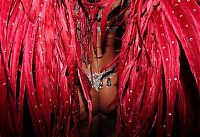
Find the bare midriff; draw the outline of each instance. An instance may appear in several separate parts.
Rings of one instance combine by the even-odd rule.
[[[116,115],[115,104],[114,102],[116,97],[117,91],[117,86],[116,88],[117,80],[117,76],[115,73],[109,76],[111,80],[111,86],[107,86],[107,78],[106,78],[102,80],[103,84],[103,85],[102,89],[98,91],[94,88],[90,91],[90,95],[92,103],[93,111],[93,119],[92,124],[90,128],[88,128],[88,115],[89,115],[86,101],[83,96],[84,95],[80,92],[79,91],[80,109],[80,114],[79,131],[79,135],[82,137],[96,137],[100,136],[109,137],[114,137],[115,135]],[[93,53],[91,53],[93,57],[91,61],[91,66],[93,67],[87,66],[83,63],[82,65],[83,69],[86,73],[97,73],[101,70],[100,69],[109,64],[112,62],[116,55],[114,45],[116,32],[108,32],[106,36],[105,45],[101,46],[101,34],[99,31],[97,38],[97,55],[94,54],[94,50]]]
[[[107,85],[108,80],[107,78],[103,78],[102,83],[103,81],[103,85],[101,89],[97,91],[96,88],[92,88],[91,92],[90,90],[90,94],[93,110],[93,118],[91,127],[88,128],[88,122],[89,114],[87,105],[87,101],[85,100],[82,92],[81,91],[79,92],[80,108],[79,136],[82,137],[115,137],[116,119],[116,106],[115,101],[117,94],[117,75],[118,74],[114,73],[108,76],[111,80],[111,85]],[[115,46],[116,31],[111,31],[107,30],[107,33],[105,38],[105,42],[102,43],[101,38],[101,32],[97,32],[97,54],[94,53],[94,49],[91,53],[92,58],[90,66],[86,66],[85,63],[82,63],[83,70],[87,73],[99,73],[100,70],[105,66],[106,66],[111,63],[114,59],[116,55]],[[118,6],[120,5],[121,0],[116,0],[112,6],[111,10],[113,10]],[[101,15],[102,10],[98,11]],[[96,25],[101,26],[100,22]]]

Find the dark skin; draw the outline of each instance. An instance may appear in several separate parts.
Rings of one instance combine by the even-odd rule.
[[[80,114],[81,114],[79,126],[79,131],[81,136],[84,137],[90,137],[90,136],[94,137],[98,135],[99,133],[97,132],[104,132],[104,136],[109,137],[115,136],[115,120],[116,122],[115,115],[115,104],[112,104],[116,97],[117,91],[116,82],[117,84],[117,78],[116,74],[114,74],[110,76],[112,85],[109,88],[107,85],[107,78],[103,79],[103,88],[98,92],[94,89],[92,89],[90,93],[93,109],[93,120],[91,128],[88,128],[88,115],[87,104],[83,98],[83,96],[81,92],[79,92],[80,108]],[[106,41],[105,52],[102,56],[101,58],[96,58],[92,60],[92,64],[93,68],[92,72],[98,72],[98,69],[112,62],[115,56],[115,50],[114,46],[115,36],[115,32],[109,32],[107,36]],[[87,72],[90,71],[86,67],[83,69]],[[99,50],[98,53],[101,53],[100,48],[96,49]],[[98,67],[94,67],[97,66],[97,59],[98,61]],[[99,131],[96,130],[99,129]],[[98,126],[101,125],[103,126]]]
[[[92,124],[90,128],[88,128],[88,119],[89,115],[87,105],[87,103],[83,96],[83,93],[79,90],[80,111],[79,133],[79,137],[115,137],[116,115],[116,111],[115,104],[112,102],[115,100],[117,93],[117,76],[115,73],[108,77],[111,78],[111,86],[107,86],[107,78],[103,79],[103,88],[99,91],[98,92],[94,89],[90,90],[90,95],[92,103],[93,111],[93,119]],[[106,37],[104,45],[102,46],[101,38],[101,34],[99,31],[97,34],[97,55],[95,55],[94,50],[91,54],[92,58],[91,66],[92,65],[92,73],[100,72],[98,71],[105,66],[111,63],[115,57],[116,56],[115,45],[116,32],[110,32],[108,30]],[[83,62],[82,64],[83,70],[87,73],[91,72],[90,67],[90,66],[86,66]],[[116,7],[120,5],[121,0],[116,0],[116,1],[113,5],[111,10],[115,9]],[[101,13],[101,10],[98,12]],[[100,22],[98,25],[100,26]],[[100,58],[96,58],[96,56],[98,57]]]
[[[98,92],[94,89],[90,90],[90,94],[93,110],[93,119],[92,124],[90,128],[88,128],[88,119],[89,115],[87,105],[87,103],[83,96],[83,92],[79,91],[80,111],[79,133],[79,137],[115,137],[116,116],[116,112],[115,105],[113,102],[115,100],[117,93],[117,76],[115,73],[108,77],[111,78],[111,86],[107,86],[107,78],[103,79],[103,88],[99,91]],[[107,32],[106,38],[105,41],[105,46],[101,46],[101,34],[99,31],[97,34],[97,55],[95,55],[94,50],[91,54],[92,58],[91,66],[92,65],[92,73],[100,72],[99,71],[103,67],[111,63],[115,57],[116,56],[115,47],[115,42],[116,32]],[[90,73],[90,66],[87,66],[83,63],[82,65],[83,69],[86,73]],[[116,0],[112,7],[112,10],[120,4],[121,0]],[[96,56],[98,57],[100,58],[96,58]]]

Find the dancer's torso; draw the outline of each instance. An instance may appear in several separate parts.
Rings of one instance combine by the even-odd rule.
[[[93,113],[93,122],[91,128],[87,128],[88,120],[88,112],[86,100],[84,100],[83,95],[80,91],[79,93],[80,107],[80,118],[79,127],[80,135],[86,137],[92,136],[93,137],[98,135],[102,136],[114,136],[115,130],[115,103],[114,103],[117,91],[117,86],[116,88],[117,81],[117,77],[115,73],[112,73],[102,78],[103,85],[101,89],[97,91],[97,89],[93,88],[90,93],[91,101],[92,101]],[[114,43],[115,43],[115,38],[116,32],[108,32],[107,36],[106,37],[105,45],[101,46],[100,47],[101,42],[100,41],[101,37],[99,32],[97,38],[97,57],[99,58],[96,58],[94,52],[92,53],[93,59],[92,57],[91,66],[93,67],[87,66],[83,63],[83,69],[87,74],[94,73],[98,73],[102,67],[103,67],[111,63],[116,55]],[[99,132],[101,132],[101,135],[100,134]],[[92,68],[92,70],[89,69]],[[115,68],[110,68],[113,69]]]
[[[80,107],[80,113],[79,132],[79,136],[84,137],[114,137],[115,135],[116,119],[116,114],[115,101],[117,93],[117,76],[115,72],[114,74],[114,69],[112,65],[112,67],[105,70],[106,74],[106,75],[102,77],[102,81],[101,88],[98,89],[99,84],[96,80],[95,82],[94,80],[96,76],[92,75],[96,73],[99,77],[99,74],[100,70],[105,66],[111,63],[114,59],[116,55],[115,48],[116,28],[112,28],[109,30],[108,28],[105,40],[102,45],[101,38],[101,32],[97,32],[97,54],[94,53],[94,48],[91,54],[92,59],[91,62],[90,66],[86,66],[83,62],[82,65],[83,69],[86,73],[87,74],[91,74],[88,76],[90,80],[94,82],[93,85],[91,81],[91,85],[94,87],[93,88],[90,93],[91,101],[92,101],[93,113],[93,120],[92,125],[89,129],[88,126],[88,114],[89,116],[86,99],[85,101],[83,95],[84,94],[80,91],[79,93]],[[116,0],[114,4],[113,5],[111,10],[115,9],[116,7],[120,5],[121,0]],[[98,23],[97,25],[99,26],[102,24]]]

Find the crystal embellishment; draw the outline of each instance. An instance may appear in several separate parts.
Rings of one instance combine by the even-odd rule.
[[[111,78],[108,77],[114,74],[115,67],[113,67],[111,68],[106,70],[102,72],[98,73],[89,74],[87,75],[90,82],[92,86],[92,87],[96,89],[96,91],[100,91],[103,87],[103,79],[108,78],[107,81],[107,86],[110,87],[111,85]]]

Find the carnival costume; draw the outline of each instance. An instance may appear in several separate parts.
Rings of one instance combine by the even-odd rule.
[[[114,69],[118,76],[118,94],[115,102],[117,106],[117,115],[116,136],[123,137],[144,137],[153,135],[158,137],[167,136],[199,136],[200,110],[199,111],[200,100],[200,17],[200,0],[122,0],[119,14],[115,16],[112,20],[108,22],[108,18],[112,5],[116,0],[101,0],[97,2],[89,2],[86,0],[0,0],[0,117],[0,137],[4,137],[15,136],[20,137],[24,135],[24,131],[29,128],[33,129],[34,136],[39,137],[78,136],[79,108],[78,90],[77,85],[80,85],[88,105],[89,114],[89,123],[88,127],[90,127],[92,122],[92,106],[89,92],[92,86],[100,90],[99,83],[92,80],[96,74],[87,75],[82,68],[82,62],[89,65],[91,60],[91,47],[95,49],[96,45],[97,31],[101,31],[102,41],[105,39],[107,27],[121,26],[124,31],[121,40],[121,47],[118,55],[111,64],[102,68],[100,74],[104,74],[107,70]],[[102,9],[101,24],[100,28],[97,27],[98,13],[99,9]],[[27,118],[31,126],[27,128]]]

